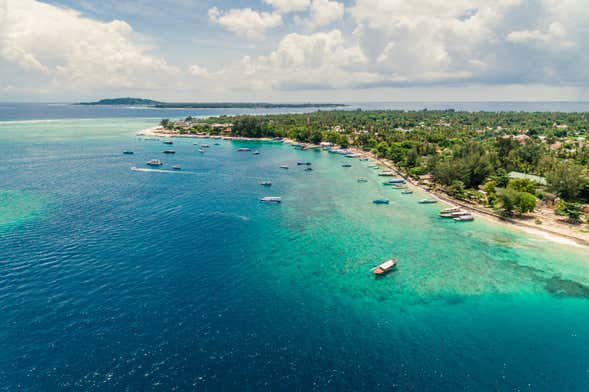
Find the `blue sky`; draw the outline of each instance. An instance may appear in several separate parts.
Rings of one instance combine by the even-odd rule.
[[[138,96],[166,100],[210,101],[214,100],[321,101],[441,100],[587,100],[586,86],[589,75],[586,65],[589,55],[589,12],[583,0],[267,0],[252,1],[125,0],[0,0],[0,101],[72,101],[117,96]]]

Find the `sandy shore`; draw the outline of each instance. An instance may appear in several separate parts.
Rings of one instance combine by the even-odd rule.
[[[508,226],[517,228],[525,232],[559,244],[574,246],[589,246],[589,233],[580,232],[581,227],[558,222],[554,219],[547,219],[549,216],[534,213],[522,218],[505,218],[494,212],[482,206],[471,204],[461,200],[457,200],[445,194],[427,189],[408,177],[402,174],[392,162],[377,157],[373,154],[356,148],[348,148],[356,155],[370,159],[376,162],[381,166],[393,171],[406,180],[410,186],[421,190],[436,199],[451,206],[458,206],[470,212],[475,216]],[[167,131],[160,126],[156,126],[137,132],[138,136],[165,138],[175,137],[180,138],[195,138],[210,139],[216,136],[201,134],[180,134]],[[223,140],[264,141],[272,141],[272,138],[251,138],[232,136],[219,136],[215,138]],[[537,218],[542,220],[542,225],[527,222],[533,221]],[[283,139],[283,143],[298,143],[293,139]],[[320,146],[312,146],[316,149]]]

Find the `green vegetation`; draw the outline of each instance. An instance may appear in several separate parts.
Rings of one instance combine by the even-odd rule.
[[[455,197],[483,201],[508,215],[525,213],[533,210],[539,198],[543,203],[551,203],[557,198],[579,203],[589,202],[589,128],[589,113],[528,112],[457,112],[452,110],[442,111],[391,111],[333,110],[310,113],[255,116],[224,116],[191,122],[175,129],[183,133],[198,132],[249,137],[286,137],[307,143],[330,142],[344,148],[351,146],[372,152],[379,157],[390,160],[407,175],[416,178],[426,175],[439,187]],[[536,176],[531,178],[509,178],[511,171]]]
[[[201,108],[199,109],[230,108],[266,109],[277,108],[334,108],[347,106],[343,104],[323,103],[271,103],[255,102],[251,103],[245,102],[221,102],[217,103],[211,102],[185,103],[165,103],[161,102],[154,105],[159,108]]]
[[[139,98],[113,98],[111,99],[102,99],[98,101],[94,102],[88,102],[78,103],[78,105],[134,105],[151,106],[160,104],[160,102],[152,100]]]

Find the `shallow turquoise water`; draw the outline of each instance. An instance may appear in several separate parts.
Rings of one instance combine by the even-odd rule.
[[[589,384],[589,258],[586,247],[566,247],[479,219],[469,224],[437,219],[441,205],[418,205],[421,194],[407,195],[383,186],[369,164],[318,151],[297,152],[287,145],[222,141],[200,155],[192,140],[175,140],[175,156],[164,156],[161,141],[136,140],[132,131],[152,124],[153,120],[103,120],[0,124],[0,191],[6,196],[0,219],[0,390],[167,390],[171,389],[238,390],[587,390]],[[392,255],[400,259],[397,271],[382,279],[373,279],[369,268]],[[177,163],[183,167],[182,173],[131,172],[153,157],[163,160],[165,169]],[[283,205],[262,205],[257,198],[268,195],[283,196]],[[390,197],[392,204],[378,207],[370,201],[378,197]],[[296,161],[311,160],[314,171],[305,173]],[[244,145],[260,150],[260,156],[235,151]],[[267,178],[275,183],[268,189],[257,184]],[[134,156],[121,155],[123,149],[135,150]],[[369,183],[357,183],[357,177],[368,177]],[[278,168],[289,163],[289,171]]]

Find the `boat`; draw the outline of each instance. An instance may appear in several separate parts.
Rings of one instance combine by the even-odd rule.
[[[170,140],[166,140],[162,142],[164,143],[162,144],[172,145],[173,143],[174,142]]]
[[[353,165],[349,164],[342,164],[342,167],[350,167]]]
[[[395,173],[391,171],[384,171],[379,173],[378,172],[378,176],[391,177],[395,175]]]
[[[203,148],[208,148],[211,147],[207,144],[201,144],[200,147]]]
[[[297,162],[297,165],[305,165],[310,166],[311,164],[311,162],[306,162],[301,161]]]
[[[290,168],[286,165],[281,165],[280,168],[284,169],[288,169]]]
[[[375,275],[380,276],[385,274],[391,271],[396,265],[398,260],[395,258],[393,258],[382,263],[372,269],[372,271]]]
[[[389,199],[383,198],[379,198],[381,199],[377,199],[373,200],[373,203],[376,204],[389,204]]]
[[[124,149],[123,154],[127,155],[131,155],[135,153],[134,152],[129,150],[125,150]]]
[[[370,159],[368,158],[364,157],[359,159],[361,161],[367,161]]]
[[[310,167],[308,167],[303,170],[305,171],[312,171],[314,170]]]
[[[385,183],[382,183],[386,185],[400,184],[404,184],[407,182],[403,179],[398,178],[388,179]]]
[[[465,214],[467,214],[467,212],[465,211],[458,210],[456,211],[444,212],[440,212],[439,215],[440,217],[445,218],[455,218]]]
[[[465,213],[467,214],[464,214],[453,219],[456,221],[473,221],[474,219],[474,217],[469,213]]]
[[[166,149],[168,150],[164,150],[163,153],[168,154],[175,154],[175,151],[174,150]]]
[[[199,153],[204,153],[205,151],[201,148],[199,149],[198,150]]]
[[[458,207],[449,207],[451,208],[447,208],[440,211],[440,213],[448,213],[459,212],[460,210],[460,208]]]
[[[259,151],[255,151],[254,150],[253,155],[258,155],[261,153]]]
[[[215,142],[215,143],[213,144],[217,146],[221,144],[217,142]]]
[[[438,202],[437,200],[433,199],[422,199],[417,202],[420,204],[433,204]]]
[[[371,165],[369,166],[368,167],[368,168],[375,169],[379,169],[381,168],[377,165]]]
[[[278,197],[271,196],[267,197],[263,197],[259,200],[262,202],[269,203],[281,203],[281,197]]]
[[[175,165],[171,167],[173,168],[171,169],[177,170],[181,170],[181,166],[177,165]]]
[[[405,190],[402,192],[401,193],[406,195],[411,194],[413,194],[413,191],[409,190]]]
[[[365,182],[369,182],[368,181],[366,178],[363,177],[361,177],[357,179],[357,182],[361,183]]]
[[[270,181],[264,181],[260,183],[260,185],[265,186],[272,186],[272,182]]]
[[[347,158],[355,158],[359,157],[355,154],[351,153],[349,154],[345,154],[344,157]]]
[[[147,165],[152,166],[162,166],[163,164],[162,162],[156,159],[152,159],[147,162]]]
[[[247,152],[251,151],[251,148],[238,148],[237,151],[242,152]]]

